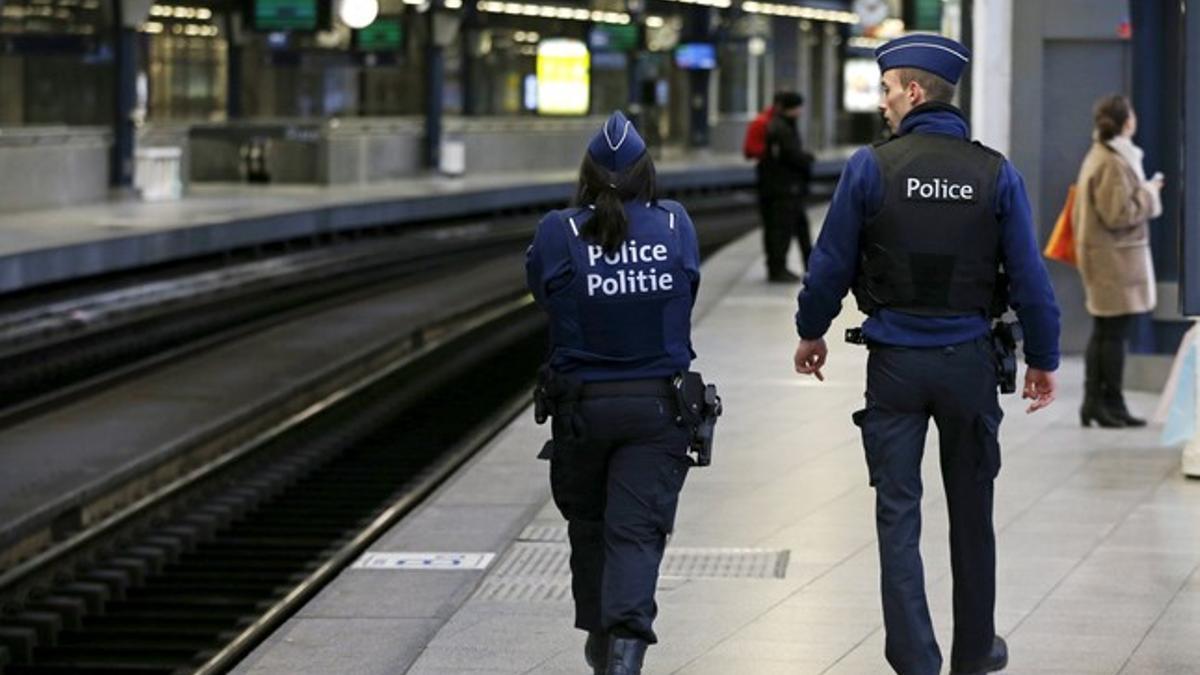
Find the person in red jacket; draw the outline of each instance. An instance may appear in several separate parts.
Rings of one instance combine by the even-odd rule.
[[[802,261],[806,269],[812,246],[805,206],[813,157],[803,149],[797,124],[805,100],[799,93],[784,91],[776,95],[774,110],[767,125],[765,151],[758,164],[758,188],[761,206],[765,214],[763,239],[767,262],[768,282],[793,283],[800,280],[799,276],[786,268],[786,258],[793,235],[797,240],[800,247]]]

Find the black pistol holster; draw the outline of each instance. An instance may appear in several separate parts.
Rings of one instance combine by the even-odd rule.
[[[722,402],[714,384],[705,384],[700,373],[692,372],[683,372],[674,376],[672,381],[675,388],[679,412],[678,423],[689,428],[691,432],[689,456],[694,466],[709,466],[711,462],[716,420],[723,412]]]
[[[553,416],[558,422],[558,440],[565,442],[573,442],[583,439],[582,420],[578,414],[578,404],[581,398],[582,382],[579,378],[557,374],[546,364],[539,368],[537,380],[533,394],[535,422],[542,425]],[[555,439],[546,442],[538,456],[541,459],[549,459],[554,455]]]
[[[1000,392],[1004,394],[1013,394],[1016,390],[1017,365],[1016,350],[1017,343],[1021,338],[1020,324],[1001,321],[997,321],[993,325],[990,337],[990,343],[995,363]]]

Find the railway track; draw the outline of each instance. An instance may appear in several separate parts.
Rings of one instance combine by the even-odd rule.
[[[527,244],[536,218],[528,214],[513,215],[339,242],[332,245],[233,264],[211,263],[215,268],[193,263],[184,274],[169,276],[162,269],[104,283],[85,284],[79,291],[53,288],[43,302],[36,295],[0,304],[0,428],[9,426],[157,366],[349,298],[377,293],[434,276],[450,276],[492,256],[518,250]],[[727,235],[725,220],[732,214],[743,227],[750,196],[735,192],[693,197],[694,218],[712,218],[716,237]]]
[[[524,299],[498,309],[459,328],[455,336],[401,361],[349,389],[341,391],[235,452],[232,456],[164,490],[50,554],[28,561],[0,578],[0,592],[11,611],[0,618],[0,641],[14,663],[3,668],[4,675],[219,672],[264,637],[274,625],[263,616],[286,617],[328,578],[448,476],[526,403],[531,374],[542,354],[541,317]]]

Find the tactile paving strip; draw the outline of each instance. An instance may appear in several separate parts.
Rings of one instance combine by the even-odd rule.
[[[496,565],[477,591],[474,598],[487,600],[529,602],[570,600],[570,584],[569,549],[565,527],[534,525],[523,531],[517,542]],[[700,548],[668,547],[660,571],[660,578],[665,581],[710,578],[779,579],[786,577],[789,550],[742,548]]]

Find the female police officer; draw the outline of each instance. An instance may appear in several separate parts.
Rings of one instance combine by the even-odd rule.
[[[646,647],[657,640],[651,626],[657,611],[654,596],[658,570],[688,467],[689,431],[679,424],[673,375],[687,370],[691,360],[690,317],[699,282],[698,244],[692,222],[681,204],[656,198],[655,169],[641,137],[624,115],[616,111],[591,141],[581,167],[575,208],[550,212],[539,223],[526,263],[528,287],[549,316],[551,350],[540,388],[547,395],[552,414],[551,489],[556,504],[568,522],[576,627],[589,632],[584,655],[595,673],[639,674]]]

